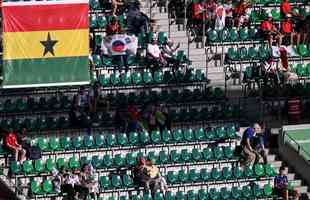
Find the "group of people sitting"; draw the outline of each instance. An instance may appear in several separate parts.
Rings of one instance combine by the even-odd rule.
[[[55,192],[60,193],[66,194],[68,200],[75,200],[79,199],[86,200],[89,194],[93,199],[93,200],[97,200],[98,187],[98,178],[91,164],[85,164],[79,169],[67,170],[62,166],[59,172],[55,169],[52,172],[53,179],[52,180],[53,187]]]
[[[267,155],[265,147],[265,139],[264,131],[259,123],[254,123],[252,127],[247,128],[243,133],[241,141],[242,152],[245,157],[245,163],[241,163],[247,165],[252,166],[258,163],[262,160],[264,164],[267,164]],[[279,173],[274,179],[274,192],[276,196],[282,197],[283,200],[289,200],[289,192],[291,195],[293,200],[297,200],[299,196],[298,191],[293,188],[289,191],[289,184],[288,179],[286,175],[286,171],[284,166],[280,166]]]

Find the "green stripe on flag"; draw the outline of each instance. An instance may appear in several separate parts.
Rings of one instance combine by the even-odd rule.
[[[3,84],[2,84],[4,88],[25,87],[52,86],[73,85],[82,84],[86,84],[90,82],[90,78],[88,58],[86,55],[82,57],[76,57],[54,58],[32,59],[5,60],[3,60],[4,72],[3,71],[4,77]]]

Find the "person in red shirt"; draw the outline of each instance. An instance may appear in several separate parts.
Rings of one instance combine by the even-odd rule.
[[[288,0],[283,0],[280,7],[281,16],[283,19],[286,15],[291,14],[291,12],[292,10]]]
[[[271,48],[273,40],[274,38],[279,40],[280,33],[275,27],[273,24],[272,20],[272,16],[269,15],[267,19],[268,20],[263,21],[260,25],[260,31],[261,35],[264,39],[268,40],[268,43]]]
[[[116,17],[113,17],[111,22],[107,27],[107,31],[106,29],[107,35],[111,35],[116,34],[121,32],[121,28],[119,23]]]
[[[26,152],[22,147],[17,141],[17,137],[15,133],[11,132],[7,133],[4,138],[4,143],[6,147],[10,150],[14,152],[15,156],[15,161],[18,161],[23,162],[26,158]]]
[[[234,25],[239,28],[241,24],[246,23],[247,23],[246,13],[247,9],[251,6],[248,4],[243,0],[238,0],[236,6],[233,11],[234,21]]]
[[[296,41],[297,45],[298,45],[300,41],[300,35],[293,30],[293,25],[291,20],[291,16],[288,14],[289,15],[285,16],[285,20],[281,22],[281,36],[279,38],[279,46],[281,45],[284,37],[288,37],[290,40],[290,44],[293,45],[294,43],[294,38],[296,38],[297,42]]]

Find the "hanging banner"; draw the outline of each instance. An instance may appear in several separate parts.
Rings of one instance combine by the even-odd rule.
[[[130,36],[125,34],[116,34],[114,35],[105,37],[103,41],[102,40],[101,48],[102,52],[106,55],[111,55],[109,56],[118,55],[126,55],[124,54],[132,55],[136,55],[137,50],[138,46],[138,38],[134,36]]]
[[[88,84],[90,80],[88,57],[89,53],[89,36],[88,13],[88,0],[67,1],[28,1],[6,2],[2,3],[3,29],[3,73],[4,79],[2,84],[3,88],[39,87],[46,86],[59,86]]]

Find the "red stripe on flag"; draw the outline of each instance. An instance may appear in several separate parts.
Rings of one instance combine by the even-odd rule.
[[[59,30],[86,29],[89,27],[88,22],[88,4],[59,4],[57,5],[36,5],[14,6],[6,6],[2,8],[3,18],[3,32],[25,32],[36,31]]]

